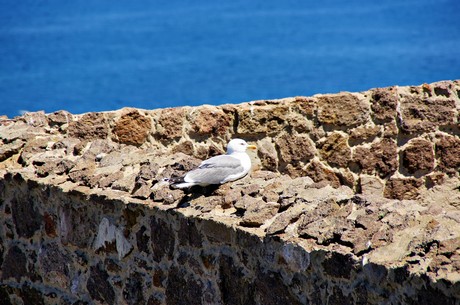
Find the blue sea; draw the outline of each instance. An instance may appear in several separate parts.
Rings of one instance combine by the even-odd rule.
[[[254,100],[345,91],[358,91],[394,85],[416,85],[442,80],[460,78],[460,0],[393,0],[383,1],[347,0],[301,1],[287,0],[279,1],[263,0],[201,1],[179,0],[158,1],[50,0],[0,0],[0,113],[13,117],[25,111],[54,111],[63,109],[75,113],[111,110],[127,107],[151,109],[187,105],[237,103]]]

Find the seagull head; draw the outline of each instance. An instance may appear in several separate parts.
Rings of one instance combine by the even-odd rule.
[[[227,154],[231,154],[235,152],[244,152],[248,149],[256,149],[256,146],[254,145],[250,145],[245,141],[241,139],[233,139],[228,143],[227,148]]]

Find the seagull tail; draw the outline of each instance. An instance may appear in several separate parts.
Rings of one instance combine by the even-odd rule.
[[[169,183],[171,188],[177,189],[181,189],[190,187],[194,185],[194,183],[186,182],[185,183],[184,177],[173,177],[169,178],[164,178],[163,181],[165,181]]]

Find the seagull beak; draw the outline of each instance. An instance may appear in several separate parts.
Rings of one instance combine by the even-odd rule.
[[[255,150],[258,148],[254,145],[249,145],[248,144],[247,149]]]

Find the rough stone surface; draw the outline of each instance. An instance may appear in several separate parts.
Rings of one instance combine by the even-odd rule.
[[[134,109],[79,115],[62,112],[52,114],[32,113],[10,120],[0,118],[0,303],[13,304],[381,304],[456,304],[460,298],[460,234],[459,129],[460,81],[450,81],[419,86],[382,88],[359,93],[288,98],[274,101],[258,101],[237,105],[190,107],[147,111]],[[188,190],[171,190],[164,178],[182,175],[195,167],[205,158],[224,152],[226,142],[233,137],[241,137],[260,148],[257,153],[249,152],[253,165],[250,173],[245,178],[217,187],[195,187]],[[133,143],[114,139],[130,130],[118,131],[122,117],[131,128],[152,122]]]
[[[331,166],[344,167],[348,167],[348,163],[351,159],[351,150],[348,144],[348,138],[340,133],[333,133],[327,137],[324,143],[320,143],[321,147],[320,153],[323,159],[327,161]]]
[[[398,96],[397,91],[395,87],[391,87],[389,88],[380,88],[372,90],[372,103],[371,107],[373,112],[373,117],[378,121],[386,122],[390,121],[395,120],[397,114]]]
[[[441,170],[448,172],[449,174],[454,173],[459,171],[460,167],[460,153],[459,155],[460,147],[460,139],[458,136],[454,136],[442,135],[436,145],[436,154],[438,158],[439,162],[439,166]]]
[[[69,123],[68,132],[69,136],[86,140],[103,139],[107,138],[109,129],[108,130],[107,121],[103,113],[89,113],[83,115],[80,119],[74,120]]]
[[[323,124],[338,126],[348,127],[348,128],[363,124],[368,120],[369,110],[369,106],[364,101],[359,99],[356,95],[348,94],[330,95],[318,97],[318,120]]]
[[[114,139],[115,141],[120,143],[138,146],[142,145],[146,140],[151,130],[152,125],[151,120],[147,117],[141,114],[135,110],[122,115],[116,122],[114,127],[112,131],[115,136]]]
[[[201,135],[206,135],[210,134],[215,135],[223,135],[227,133],[232,126],[233,122],[231,117],[223,111],[217,109],[213,108],[203,108],[193,112],[188,115],[188,119],[190,120],[191,128],[192,131]]]
[[[381,177],[385,177],[394,173],[397,169],[398,164],[397,157],[397,144],[392,140],[384,138],[381,141],[374,143],[369,147],[363,146],[359,146],[355,148],[353,156],[353,161],[357,164],[362,172],[368,174],[376,174]]]
[[[402,132],[409,133],[433,131],[439,126],[454,124],[455,104],[455,100],[450,100],[429,98],[425,98],[418,96],[411,95],[401,98],[401,111],[400,116]]]
[[[431,171],[434,167],[434,156],[433,145],[429,141],[422,139],[416,139],[411,141],[409,146],[403,150],[402,157],[403,166],[407,169],[410,174],[414,174],[418,171]]]

